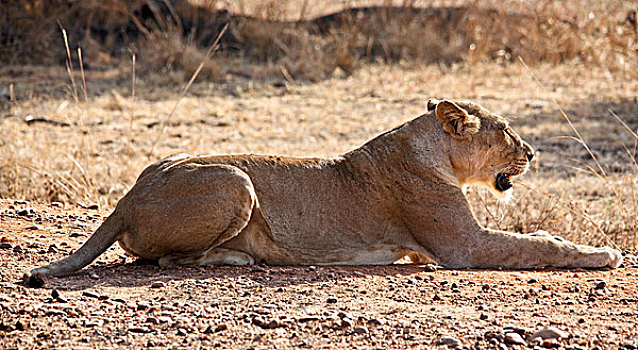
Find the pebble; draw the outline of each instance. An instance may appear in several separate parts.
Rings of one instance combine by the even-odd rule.
[[[348,319],[349,318],[345,318],[341,320],[339,324],[340,328],[343,329],[351,328],[354,324],[353,324],[352,320]]]
[[[16,214],[20,216],[32,216],[34,214],[34,210],[31,208],[25,208],[27,209],[18,210]]]
[[[367,322],[369,325],[380,326],[385,324],[385,320],[384,319],[379,319],[375,318],[368,320],[368,322]]]
[[[552,327],[547,327],[549,328],[542,329],[536,332],[530,337],[530,341],[532,342],[540,340],[555,339],[568,338],[569,334],[556,328]]]
[[[503,327],[503,333],[516,333],[524,337],[529,331],[528,329],[520,327],[518,327],[512,324],[508,324]]]
[[[422,268],[424,271],[431,272],[435,272],[437,270],[437,266],[432,264],[426,264],[428,265],[423,265]]]
[[[157,281],[153,282],[150,286],[152,288],[161,288],[165,286],[165,283],[161,281]]]
[[[341,312],[340,311],[337,315],[338,317],[342,319],[346,318],[350,319],[354,319],[353,315],[349,313]]]
[[[446,345],[453,348],[457,348],[461,346],[461,341],[458,339],[454,337],[448,336],[442,336],[436,343],[436,345]]]
[[[601,290],[605,288],[607,284],[607,282],[605,281],[601,281],[597,283],[594,288],[596,290]]]
[[[369,333],[369,329],[363,326],[358,326],[353,329],[353,332],[356,334],[365,334]]]
[[[331,297],[327,298],[326,302],[330,304],[334,304],[338,302],[338,299],[335,297]]]
[[[160,316],[157,318],[160,323],[172,323],[172,319],[170,317],[166,316]]]
[[[525,341],[521,336],[520,334],[512,332],[508,333],[506,333],[504,337],[504,342],[505,344],[514,345],[521,345],[525,346],[527,345]]]
[[[298,321],[300,323],[304,323],[313,321],[317,321],[321,319],[320,318],[319,316],[305,316],[298,318],[297,322]]]
[[[57,289],[53,289],[51,292],[51,297],[57,301],[61,303],[67,303],[67,299],[65,299]]]
[[[25,324],[22,320],[18,320],[15,325],[15,329],[19,331],[23,331],[26,330],[27,326]]]
[[[44,227],[40,225],[35,224],[33,225],[32,225],[25,227],[25,230],[44,230]]]
[[[84,296],[92,298],[97,298],[101,297],[97,294],[89,291],[85,291],[81,294]]]
[[[132,333],[138,333],[142,334],[145,333],[149,333],[150,331],[151,330],[147,327],[132,327],[134,328],[129,328],[128,331]]]

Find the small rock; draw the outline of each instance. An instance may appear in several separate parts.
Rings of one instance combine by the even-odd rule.
[[[597,283],[594,287],[595,290],[601,290],[605,288],[607,284],[607,282],[605,281],[601,281]]]
[[[183,328],[179,328],[177,331],[177,335],[184,336],[189,333],[188,332],[187,330]]]
[[[20,216],[32,216],[34,214],[34,210],[31,208],[25,208],[27,209],[18,210],[16,214]]]
[[[423,265],[422,268],[424,271],[431,272],[435,272],[437,270],[437,266],[432,264],[426,264],[428,265]]]
[[[172,319],[170,317],[166,316],[160,316],[157,318],[160,323],[171,323],[172,321]]]
[[[354,319],[354,316],[352,314],[348,313],[346,313],[342,311],[337,314],[338,317],[342,319],[346,318],[350,319]]]
[[[1,242],[0,245],[0,249],[13,249],[14,247],[14,245],[12,243],[8,242]]]
[[[380,326],[384,324],[385,324],[385,320],[381,319],[374,318],[369,320],[366,322],[370,325],[376,326]]]
[[[147,302],[141,301],[139,302],[138,302],[136,306],[136,310],[141,311],[149,309],[150,305]]]
[[[61,303],[65,303],[69,302],[65,299],[57,289],[53,289],[51,292],[51,297],[57,301]]]
[[[628,341],[628,342],[623,343],[621,346],[621,348],[632,350],[638,349],[638,347],[637,345],[633,343]]]
[[[512,324],[508,324],[503,327],[503,333],[516,333],[523,337],[527,336],[526,335],[529,331],[528,329],[520,327],[518,327]]]
[[[50,205],[53,207],[57,207],[61,208],[65,206],[64,205],[62,202],[53,201],[55,202],[51,202]]]
[[[555,339],[568,338],[569,334],[556,328],[552,327],[547,327],[549,328],[542,329],[534,333],[530,338],[530,342],[538,341],[539,340]]]
[[[100,278],[99,275],[95,274],[97,273],[92,273],[88,276],[92,279],[98,279]]]
[[[25,324],[22,320],[18,320],[15,325],[15,329],[19,331],[23,331],[26,330],[27,326]]]
[[[506,333],[504,337],[504,343],[510,345],[521,345],[525,346],[527,345],[524,339],[518,333],[510,332],[511,333]]]
[[[215,326],[214,332],[219,332],[227,330],[228,328],[227,324],[221,323],[223,324],[221,324],[216,327]]]
[[[341,329],[345,329],[353,327],[354,324],[353,321],[347,318],[343,318],[340,323],[340,327]]]
[[[298,321],[300,323],[304,323],[313,321],[317,321],[321,319],[320,318],[319,316],[314,316],[310,315],[312,316],[305,316],[298,318],[297,322]]]
[[[44,230],[44,227],[40,225],[35,224],[33,225],[32,225],[25,227],[25,230]]]
[[[89,291],[85,291],[81,294],[86,297],[98,299],[101,296],[97,294]]]
[[[132,327],[134,328],[129,328],[128,331],[132,333],[137,333],[142,334],[151,332],[149,331],[151,330],[147,327]]]
[[[356,334],[365,334],[369,333],[369,329],[363,326],[358,326],[353,329],[353,332]]]
[[[446,345],[449,347],[456,348],[461,347],[461,343],[460,340],[454,337],[448,336],[444,336],[438,339],[435,345]]]
[[[338,299],[335,297],[331,297],[327,298],[326,302],[329,304],[334,304],[338,302]]]
[[[157,281],[153,282],[150,286],[150,288],[161,288],[165,286],[165,283],[161,281]]]

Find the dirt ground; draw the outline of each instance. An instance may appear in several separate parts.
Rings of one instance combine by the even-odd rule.
[[[128,258],[120,247],[113,247],[88,268],[72,277],[47,280],[43,288],[28,288],[20,284],[23,272],[32,267],[64,256],[80,246],[108,214],[95,209],[33,204],[25,201],[0,200],[0,345],[1,349],[64,348],[243,348],[369,348],[373,349],[404,348],[516,348],[535,347],[574,349],[636,349],[638,345],[638,261],[636,255],[628,251],[623,267],[613,270],[572,270],[508,271],[446,270],[433,266],[400,265],[347,267],[337,266],[274,267],[261,265],[241,267],[197,267],[164,269]],[[554,336],[544,340],[531,340],[535,332],[544,330]]]

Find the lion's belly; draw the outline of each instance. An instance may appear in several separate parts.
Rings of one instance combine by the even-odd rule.
[[[255,184],[257,196],[274,238],[279,243],[288,247],[305,251],[327,252],[341,250],[354,250],[391,242],[398,234],[396,227],[373,203],[362,202],[353,195],[349,189],[340,187],[338,183],[324,183],[319,186],[308,185],[308,181],[299,186],[289,182],[276,189],[269,185],[270,191],[260,191],[260,184]]]

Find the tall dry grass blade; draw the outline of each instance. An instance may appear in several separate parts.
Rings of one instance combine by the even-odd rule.
[[[67,57],[66,62],[66,66],[68,74],[70,78],[73,90],[72,91],[74,99],[77,103],[79,100],[76,82],[75,82],[72,64],[71,52],[69,47],[67,33],[65,29],[60,26],[62,33],[64,41]]]
[[[74,157],[69,154],[67,154],[67,156],[78,169],[79,170],[81,175],[82,175],[82,186],[84,187],[85,191],[85,195],[88,195],[88,198],[90,198],[93,192],[93,187],[90,180],[86,170],[84,168]]]
[[[600,171],[602,176],[606,178],[607,175],[588,145],[582,136],[575,127],[572,122],[558,102],[553,96],[552,100],[562,116],[567,122],[570,128],[581,142],[580,142],[586,150]],[[525,68],[537,84],[543,89],[545,89],[544,85],[540,81],[520,56],[518,58],[521,63]]]
[[[135,108],[135,98],[136,76],[136,56],[134,52],[130,50],[131,57],[132,61],[131,75],[132,79],[131,84],[131,106],[129,112],[129,127],[128,158],[131,159],[132,149],[132,145],[134,136],[133,135],[133,127]]]
[[[78,54],[78,59],[80,67],[81,72],[82,84],[82,89],[84,98],[84,102],[88,102],[88,95],[86,81],[85,74],[83,66],[83,60],[82,51],[80,47],[79,46],[77,50]]]
[[[150,159],[153,154],[156,145],[159,141],[164,133],[168,123],[171,119],[174,114],[179,103],[183,98],[190,88],[192,84],[195,80],[201,71],[204,65],[212,56],[219,48],[219,42],[229,27],[228,22],[222,29],[211,46],[209,48],[200,62],[199,66],[196,70],[192,75],[189,81],[178,97],[178,98],[170,112],[168,116],[163,120],[162,125],[158,134],[151,146],[151,148],[147,156]]]
[[[608,109],[608,110],[613,117],[628,131],[630,132],[632,136],[634,136],[635,139],[638,140],[638,134],[631,129],[617,114],[610,109]]]

